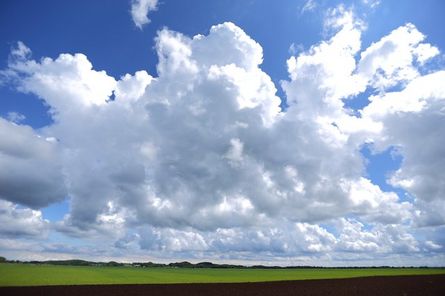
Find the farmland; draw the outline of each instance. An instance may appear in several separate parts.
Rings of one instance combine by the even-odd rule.
[[[113,267],[69,266],[19,264],[0,264],[0,286],[35,286],[58,285],[86,285],[109,284],[158,284],[181,283],[229,283],[274,281],[320,279],[352,278],[357,277],[380,276],[415,275],[445,274],[445,269],[413,268],[381,268],[339,269],[332,268],[312,269],[229,269],[207,268],[171,268],[167,267],[159,268]]]

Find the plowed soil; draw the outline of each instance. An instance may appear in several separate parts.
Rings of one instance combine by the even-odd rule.
[[[21,295],[69,296],[74,295],[85,296],[89,295],[102,296],[113,296],[117,295],[128,296],[151,295],[174,296],[190,295],[197,296],[236,296],[240,295],[259,296],[265,295],[282,296],[286,295],[305,296],[328,295],[339,296],[368,295],[411,296],[415,295],[424,296],[434,295],[441,296],[445,295],[445,275],[433,275],[423,276],[402,276],[370,277],[343,279],[315,280],[288,281],[274,282],[248,283],[195,284],[159,284],[137,285],[95,285],[61,286],[17,287],[0,287],[0,296]]]

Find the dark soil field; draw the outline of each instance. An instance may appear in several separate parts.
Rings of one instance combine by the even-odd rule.
[[[118,295],[127,296],[151,295],[174,296],[190,295],[197,296],[235,296],[239,295],[260,296],[265,295],[282,296],[286,295],[305,296],[329,295],[336,296],[366,295],[373,296],[383,295],[398,296],[417,296],[445,295],[445,275],[422,275],[420,276],[400,276],[370,277],[343,279],[287,281],[277,282],[243,283],[199,284],[159,284],[137,285],[102,285],[56,286],[22,287],[0,287],[0,295],[6,296],[15,295],[75,296],[81,295],[112,296]]]

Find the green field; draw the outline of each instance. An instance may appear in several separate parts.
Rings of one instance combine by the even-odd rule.
[[[205,283],[228,282],[245,282],[291,280],[341,278],[383,275],[381,276],[402,275],[433,274],[445,274],[445,269],[213,269],[165,268],[106,267],[89,267],[21,264],[0,264],[0,286],[27,286],[50,285],[72,285],[95,284],[142,284],[165,283]]]

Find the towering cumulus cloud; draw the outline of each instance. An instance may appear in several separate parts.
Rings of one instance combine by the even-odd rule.
[[[365,49],[361,50],[361,35],[365,27],[351,12],[341,7],[331,11],[325,25],[332,36],[287,61],[289,79],[282,84],[289,107],[282,111],[276,88],[270,77],[260,68],[263,58],[262,47],[232,22],[212,26],[208,34],[190,37],[165,29],[158,31],[156,49],[159,59],[156,78],[143,70],[117,79],[95,69],[84,54],[65,54],[36,61],[29,58],[29,50],[25,47],[15,50],[6,73],[21,91],[35,94],[49,105],[53,123],[38,130],[1,119],[0,133],[14,134],[14,138],[0,137],[1,184],[0,197],[8,201],[37,209],[67,197],[70,201],[70,212],[53,226],[55,230],[69,235],[107,238],[111,249],[142,254],[148,249],[154,254],[175,257],[204,257],[279,261],[288,258],[310,262],[344,262],[351,259],[357,262],[382,262],[392,256],[401,258],[407,253],[418,253],[419,262],[443,256],[443,246],[437,234],[430,230],[420,239],[421,225],[441,225],[445,223],[444,143],[445,75],[443,71],[424,73],[424,64],[439,53],[411,23],[402,26]],[[409,197],[383,190],[366,176],[366,161],[361,151],[365,144],[376,154],[391,148],[403,157],[401,167],[387,178],[395,188],[403,189]],[[354,113],[344,104],[366,91],[373,94],[365,108]],[[27,211],[11,208],[8,213],[20,212],[21,216],[28,215]],[[34,211],[28,219],[38,219],[38,212]],[[140,26],[147,21],[142,17],[135,23]],[[5,166],[14,174],[5,174]]]

